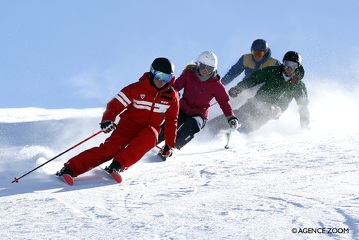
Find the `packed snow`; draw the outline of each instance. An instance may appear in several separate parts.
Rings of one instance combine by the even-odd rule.
[[[156,157],[156,149],[151,150],[139,162],[123,173],[123,182],[117,185],[112,178],[98,167],[76,178],[74,186],[68,186],[54,175],[70,157],[90,147],[100,144],[108,136],[102,133],[20,179],[17,184],[12,181],[75,145],[99,130],[98,124],[104,109],[0,109],[0,208],[1,212],[0,229],[0,239],[304,239],[359,239],[359,161],[358,152],[359,114],[357,89],[346,90],[326,84],[321,86],[308,84],[311,103],[311,130],[307,132],[300,131],[297,108],[294,102],[279,120],[270,122],[259,130],[247,136],[243,136],[236,132],[231,135],[229,149],[225,149],[226,137],[225,131],[214,138],[208,136],[205,130],[186,146],[165,162]],[[221,113],[216,105],[211,108],[211,118]]]

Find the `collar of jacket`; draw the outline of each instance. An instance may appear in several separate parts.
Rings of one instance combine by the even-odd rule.
[[[212,74],[207,77],[209,78],[205,80],[201,79],[201,78],[198,71],[195,69],[191,70],[190,69],[191,74],[196,76],[199,81],[201,82],[216,81],[220,81],[220,77],[218,73],[217,74],[217,70]]]

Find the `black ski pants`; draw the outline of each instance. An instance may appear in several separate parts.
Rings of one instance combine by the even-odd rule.
[[[178,120],[177,130],[176,147],[178,149],[180,149],[193,139],[195,134],[199,132],[204,128],[206,121],[205,119],[198,115],[194,116],[188,116],[184,111],[180,109],[179,111]],[[164,137],[164,124],[162,124],[161,127],[161,131],[158,138],[158,143],[160,143],[165,140]]]

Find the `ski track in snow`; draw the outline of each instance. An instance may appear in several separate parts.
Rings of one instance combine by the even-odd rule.
[[[68,186],[53,175],[69,157],[104,140],[105,135],[95,139],[23,178],[17,183],[10,183],[14,178],[45,162],[71,145],[86,137],[83,133],[74,139],[59,146],[55,145],[62,139],[68,139],[69,133],[49,128],[50,134],[57,134],[58,138],[55,142],[35,138],[36,145],[25,145],[26,138],[30,144],[35,136],[29,134],[9,145],[1,146],[0,161],[0,208],[2,215],[0,229],[1,239],[359,239],[358,142],[357,134],[318,133],[314,131],[307,133],[294,133],[284,137],[279,134],[274,137],[243,137],[236,133],[232,135],[229,150],[224,149],[225,141],[224,134],[210,141],[205,134],[200,135],[187,147],[177,152],[164,163],[157,157],[155,149],[151,151],[138,163],[122,174],[124,179],[123,184],[117,184],[98,167],[75,179],[75,186]],[[349,229],[348,233],[324,234],[292,233],[293,228],[327,228]],[[44,126],[44,122],[20,125],[19,132],[24,128]],[[45,137],[48,133],[46,128],[40,135]],[[86,125],[81,131],[86,132]]]

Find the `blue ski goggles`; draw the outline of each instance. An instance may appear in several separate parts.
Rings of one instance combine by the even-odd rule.
[[[154,78],[155,78],[160,81],[166,81],[164,82],[169,83],[171,80],[173,76],[173,74],[164,73],[160,71],[155,70],[157,71],[154,71]]]

